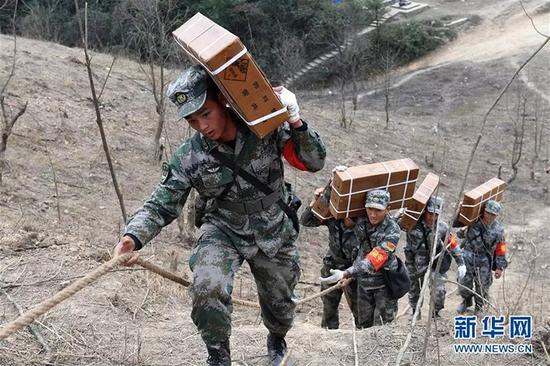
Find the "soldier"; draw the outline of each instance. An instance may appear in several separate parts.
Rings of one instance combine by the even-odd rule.
[[[463,254],[467,270],[465,275],[459,282],[463,287],[459,287],[459,292],[463,299],[456,310],[461,314],[466,312],[467,308],[473,305],[472,299],[474,295],[466,289],[473,289],[475,283],[475,291],[484,298],[487,299],[489,289],[492,283],[492,271],[493,269],[495,279],[499,279],[507,266],[506,255],[506,246],[503,225],[495,218],[500,214],[501,208],[501,204],[494,200],[489,200],[485,205],[481,215],[474,223],[469,226],[458,231],[457,236],[464,239],[461,245],[463,249]],[[480,314],[483,310],[483,299],[476,295],[475,298],[475,310],[476,314]]]
[[[446,274],[450,267],[452,255],[458,266],[458,278],[461,279],[466,272],[466,268],[458,242],[455,236],[451,234],[447,223],[442,220],[437,221],[441,212],[442,202],[442,198],[433,196],[428,201],[425,212],[421,215],[415,227],[407,232],[407,243],[404,249],[406,261],[405,261],[411,282],[411,287],[409,291],[409,301],[413,314],[415,312],[425,274],[429,266],[435,232],[433,229],[437,226],[437,240],[436,254],[443,252],[443,259],[438,273],[432,273],[432,285],[435,286],[435,307],[433,316],[438,317],[440,310],[444,308],[444,304],[446,291],[445,284]],[[436,270],[437,258],[432,265],[432,271]],[[447,237],[450,243],[449,247],[445,251]]]
[[[264,139],[258,139],[232,111],[224,98],[201,66],[187,68],[168,88],[167,95],[178,107],[178,116],[184,118],[197,132],[180,146],[168,163],[164,163],[160,182],[149,199],[128,221],[124,234],[114,250],[115,255],[138,250],[178,216],[192,187],[207,201],[205,212],[201,219],[199,238],[191,253],[189,264],[193,274],[193,283],[190,289],[192,301],[192,319],[199,331],[208,351],[208,365],[231,365],[229,340],[231,325],[233,277],[244,261],[247,261],[256,280],[263,321],[269,332],[267,340],[268,354],[273,365],[279,365],[287,349],[284,337],[292,325],[296,303],[294,292],[300,273],[298,252],[294,243],[298,234],[298,224],[296,214],[284,208],[290,197],[284,186],[283,156],[298,169],[314,172],[323,168],[326,152],[319,135],[299,117],[299,108],[294,94],[283,88],[278,89],[278,95],[289,111],[290,120]],[[246,171],[274,192],[266,195],[258,189],[259,184],[253,184],[236,173],[239,169]],[[219,152],[239,166],[232,170],[215,156]],[[133,256],[126,264],[134,264],[138,256]]]
[[[330,269],[344,270],[352,266],[353,262],[357,255],[359,249],[359,245],[353,229],[356,223],[351,218],[339,219],[330,218],[322,221],[313,214],[312,209],[312,204],[303,211],[300,221],[303,226],[316,227],[323,225],[327,226],[329,233],[329,246],[326,254],[323,260],[323,266],[321,270],[321,276],[325,277],[330,275]],[[322,297],[323,305],[323,314],[321,327],[331,329],[339,329],[339,318],[338,309],[343,293],[342,289],[338,289],[327,294]],[[357,323],[359,318],[357,304],[357,281],[353,281],[344,291],[348,292],[348,297],[351,301],[350,307]],[[325,206],[329,205],[331,188],[330,183],[316,197],[320,196]],[[321,290],[327,289],[330,285],[322,283]]]
[[[360,244],[359,254],[356,258],[352,266],[344,271],[337,269],[330,269],[331,276],[321,279],[322,283],[335,283],[343,279],[354,278],[357,282],[357,307],[361,309],[358,320],[359,328],[368,328],[374,324],[375,311],[378,310],[383,323],[390,323],[395,317],[395,304],[386,296],[385,283],[381,269],[386,268],[397,271],[398,264],[394,254],[396,246],[400,237],[400,228],[396,221],[389,213],[388,207],[390,198],[389,192],[382,190],[372,190],[367,193],[366,205],[367,217],[362,217],[357,220],[354,231]]]

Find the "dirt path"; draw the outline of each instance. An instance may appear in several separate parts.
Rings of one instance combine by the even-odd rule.
[[[409,65],[405,70],[410,71],[449,62],[459,62],[464,61],[481,63],[506,57],[513,57],[535,49],[544,41],[544,37],[533,29],[531,22],[523,12],[517,1],[514,7],[505,6],[508,2],[503,2],[495,9],[491,9],[492,19],[487,19],[473,31],[461,35],[447,47],[435,52],[428,56]],[[533,20],[539,30],[545,34],[550,34],[550,13],[546,12],[540,14],[532,15]],[[535,14],[537,9],[545,5],[546,1],[540,1],[526,6],[528,13]],[[513,11],[514,15],[502,21],[499,17],[499,11],[504,12]]]

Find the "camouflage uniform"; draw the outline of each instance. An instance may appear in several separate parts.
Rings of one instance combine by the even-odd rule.
[[[405,263],[408,269],[411,281],[411,287],[409,291],[409,303],[414,313],[418,301],[425,274],[430,262],[430,256],[432,252],[432,244],[434,241],[434,234],[432,226],[427,226],[422,215],[413,229],[407,232],[407,243],[404,249],[406,259]],[[451,263],[451,255],[459,266],[464,264],[461,248],[455,244],[451,244],[451,246],[446,250],[438,273],[432,272],[432,282],[435,286],[435,309],[436,313],[444,308],[444,304],[446,292],[445,283],[446,275]],[[439,219],[438,232],[438,244],[436,250],[436,254],[441,252],[450,233],[448,224]],[[437,260],[433,264],[432,270],[435,271]]]
[[[398,264],[394,254],[395,249],[400,237],[400,229],[395,219],[387,213],[384,220],[376,226],[371,224],[368,218],[364,217],[358,219],[354,231],[360,244],[359,254],[351,267],[346,270],[347,276],[354,278],[358,281],[357,307],[361,309],[356,320],[357,328],[367,328],[374,325],[375,310],[378,311],[383,323],[389,323],[394,319],[396,310],[395,301],[387,298],[384,278],[381,272],[382,268],[397,270]],[[386,207],[389,200],[389,195],[387,195]],[[369,196],[367,196],[367,206],[369,202]],[[382,266],[376,269],[378,265]]]
[[[276,203],[241,213],[226,207],[245,204],[249,207],[257,207],[264,194],[213,157],[211,152],[214,148],[228,157],[286,199],[288,193],[284,187],[284,174],[282,152],[287,142],[292,141],[295,155],[309,171],[318,171],[323,167],[326,154],[325,148],[318,134],[306,124],[301,128],[293,129],[286,123],[264,139],[259,139],[234,115],[235,120],[239,122],[234,148],[197,133],[182,144],[168,162],[163,164],[163,173],[160,182],[148,200],[130,219],[126,228],[126,233],[136,239],[138,247],[147,243],[179,215],[192,187],[207,202],[197,242],[192,251],[189,264],[193,274],[193,283],[190,289],[193,307],[191,316],[206,344],[222,344],[230,338],[231,324],[233,278],[243,261],[247,261],[256,280],[263,321],[271,333],[283,337],[292,325],[296,303],[294,288],[298,281],[300,272],[298,252],[294,243],[298,234],[294,228],[291,220]],[[182,98],[182,104],[188,98]]]
[[[312,208],[307,206],[300,219],[300,223],[304,226],[313,227],[317,227],[321,225],[326,225],[329,232],[329,245],[328,250],[323,260],[323,266],[321,269],[321,276],[324,277],[330,276],[330,269],[334,269],[345,270],[351,266],[357,255],[359,248],[359,244],[356,238],[353,228],[349,228],[344,225],[344,220],[329,219],[322,221],[317,218],[312,212]],[[322,297],[323,305],[323,314],[321,327],[331,329],[339,329],[339,318],[338,309],[343,293],[342,289],[338,289],[327,294]],[[357,290],[357,281],[353,281],[346,289],[352,304],[349,304],[354,312],[355,319],[359,318],[357,314],[356,296]],[[327,203],[330,195],[330,185],[322,194],[321,199],[325,199]],[[333,286],[328,284],[321,284],[321,291]]]
[[[492,282],[492,270],[499,269],[504,269],[508,266],[505,256],[505,246],[504,229],[500,221],[494,220],[491,225],[487,226],[480,217],[475,223],[457,232],[458,237],[464,239],[461,244],[463,251],[463,255],[467,270],[466,274],[459,282],[461,285],[473,290],[475,285],[475,291],[488,300],[488,292]],[[460,286],[458,291],[463,298],[464,305],[470,306],[474,297],[477,312],[483,309],[483,300]]]

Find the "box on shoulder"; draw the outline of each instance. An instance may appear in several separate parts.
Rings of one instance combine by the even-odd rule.
[[[453,226],[469,225],[475,222],[479,217],[482,211],[484,204],[489,200],[495,200],[499,202],[503,199],[504,192],[506,188],[506,183],[498,178],[493,178],[488,181],[473,189],[464,193],[463,199]]]
[[[388,190],[390,194],[390,200],[389,209],[396,209],[406,207],[414,192],[419,170],[418,166],[412,160],[407,158],[378,163],[369,164],[346,168],[345,170],[335,171],[331,189],[330,211],[335,219],[341,219],[347,217],[366,216],[365,204],[367,192],[376,189],[381,189]]]
[[[440,179],[436,174],[428,173],[428,174],[418,188],[412,197],[408,202],[407,206],[400,221],[401,227],[407,231],[412,229],[417,225],[418,220],[424,211],[430,198],[436,191],[439,185]]]
[[[260,138],[264,138],[289,118],[288,113],[273,90],[271,84],[238,37],[212,21],[201,13],[197,13],[172,33],[175,39],[192,60],[202,65],[208,72],[233,109],[247,124],[250,129]]]

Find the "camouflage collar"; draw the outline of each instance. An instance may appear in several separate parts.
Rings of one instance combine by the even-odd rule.
[[[204,135],[200,134],[201,142],[203,149],[207,152],[211,152],[216,147],[219,151],[234,152],[232,151],[228,151],[229,149],[227,145],[223,143],[210,139]],[[245,140],[247,136],[247,133],[250,133],[247,127],[242,124],[244,123],[237,123],[237,133],[235,141],[235,153],[237,154]]]

